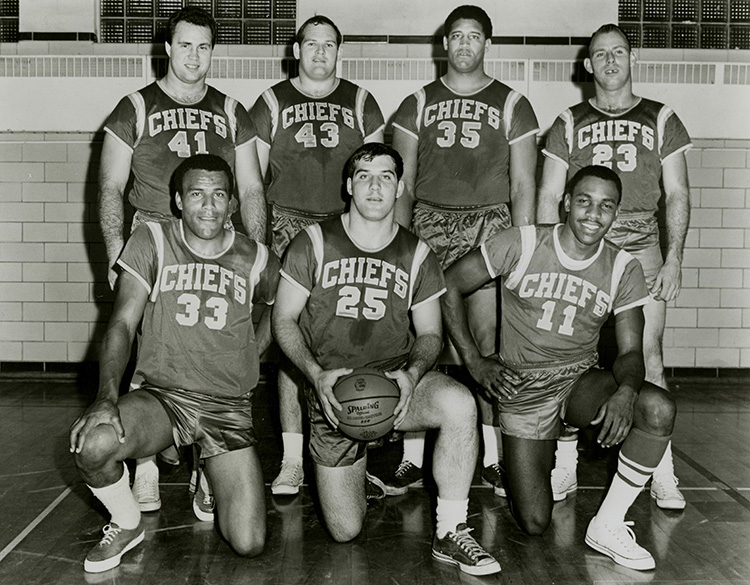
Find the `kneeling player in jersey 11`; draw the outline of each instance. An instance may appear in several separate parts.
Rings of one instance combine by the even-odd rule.
[[[226,161],[214,155],[197,155],[184,161],[175,171],[176,203],[183,217],[163,222],[147,222],[135,230],[118,261],[123,271],[117,281],[115,306],[101,347],[99,391],[94,402],[72,425],[69,445],[82,478],[111,514],[103,539],[88,553],[83,568],[88,572],[103,572],[120,564],[121,556],[144,539],[144,529],[138,505],[129,487],[129,475],[124,459],[153,455],[173,444],[177,447],[199,443],[213,489],[220,532],[238,555],[257,556],[264,548],[266,528],[265,491],[251,416],[251,397],[259,378],[259,357],[270,343],[270,312],[265,310],[255,331],[251,312],[255,303],[271,304],[278,284],[279,262],[265,246],[225,227],[235,178]],[[144,380],[140,388],[120,397],[118,391],[140,321],[142,326],[136,372]]]
[[[643,339],[643,307],[649,296],[640,264],[631,255],[603,239],[617,215],[622,188],[618,175],[606,167],[590,166],[582,168],[570,181],[563,201],[569,216],[564,224],[520,227],[501,232],[451,266],[446,273],[448,292],[441,300],[448,330],[472,376],[497,398],[513,512],[520,526],[530,534],[541,534],[550,523],[553,500],[550,475],[562,422],[580,428],[600,424],[597,441],[604,447],[620,446],[617,472],[599,510],[588,526],[585,543],[623,565],[641,571],[655,568],[653,556],[637,544],[625,514],[656,468],[669,442],[675,418],[675,404],[667,391],[644,380]],[[461,297],[496,277],[502,277],[501,349],[498,356],[482,357],[470,333]],[[614,313],[618,353],[611,372],[596,368],[598,335],[610,313]]]
[[[337,379],[359,367],[368,366],[382,370],[400,386],[400,399],[395,410],[395,428],[402,431],[437,429],[432,471],[438,491],[433,557],[471,574],[482,575],[500,572],[500,564],[471,537],[467,523],[468,496],[476,460],[478,441],[476,405],[468,389],[447,376],[432,370],[442,348],[442,329],[439,298],[446,288],[437,258],[427,245],[394,221],[394,204],[403,191],[403,162],[398,152],[381,143],[368,143],[357,149],[347,163],[347,191],[352,197],[350,211],[337,218],[307,227],[293,239],[286,252],[273,315],[273,330],[280,347],[310,381],[306,390],[311,431],[309,444],[324,523],[335,541],[345,542],[356,537],[362,529],[366,510],[366,442],[348,439],[336,427],[341,406],[331,390]]]

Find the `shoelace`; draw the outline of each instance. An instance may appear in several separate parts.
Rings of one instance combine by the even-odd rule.
[[[288,475],[291,482],[296,482],[298,478],[298,464],[282,461],[282,468],[279,475]]]
[[[502,471],[500,466],[499,463],[494,463],[488,466],[498,474],[502,474]]]
[[[409,461],[402,461],[399,465],[395,473],[395,476],[400,478],[406,474],[410,469],[410,468],[415,466]]]
[[[634,521],[624,521],[620,526],[625,530],[629,537],[629,540],[623,540],[620,537],[620,530],[613,531],[620,541],[627,545],[630,549],[635,548],[636,544],[636,539],[634,531],[629,527],[634,526]]]
[[[213,507],[213,497],[211,494],[204,492],[203,503],[203,505],[209,507]]]
[[[107,546],[111,545],[114,539],[122,530],[119,526],[109,524],[104,526],[103,530],[104,536],[100,542],[100,546]]]
[[[452,533],[451,537],[456,543],[472,560],[476,560],[481,557],[487,554],[484,550],[469,533],[474,529],[472,528],[466,528],[453,533]]]

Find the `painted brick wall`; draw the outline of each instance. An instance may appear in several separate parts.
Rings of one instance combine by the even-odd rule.
[[[96,202],[96,180],[101,137],[93,134],[21,133],[0,133],[0,362],[77,362],[96,359],[102,334],[111,310],[112,295],[106,283],[106,257],[98,225]],[[677,368],[750,368],[750,141],[695,139],[695,148],[688,153],[693,211],[683,266],[683,292],[668,310],[665,337],[665,365]]]

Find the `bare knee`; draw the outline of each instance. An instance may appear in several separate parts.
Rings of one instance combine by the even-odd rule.
[[[536,509],[516,512],[516,520],[523,531],[530,535],[536,536],[542,534],[548,527],[551,521],[551,510],[547,511]]]
[[[639,427],[643,430],[653,434],[662,435],[666,435],[671,434],[676,416],[676,405],[670,393],[660,388],[646,382],[639,396],[637,412],[638,414],[636,421]]]
[[[351,541],[360,534],[362,526],[353,526],[345,527],[339,526],[335,528],[329,526],[329,531],[333,539],[338,543],[343,543]]]
[[[77,467],[83,472],[99,469],[114,457],[119,447],[114,428],[106,423],[95,427],[87,433],[83,447],[80,452],[74,454],[74,459]]]
[[[458,424],[459,426],[472,425],[476,423],[477,416],[476,401],[468,388],[454,380],[450,379],[441,390],[439,397],[439,402],[443,420]]]
[[[247,531],[240,534],[233,534],[227,537],[227,541],[236,554],[245,557],[254,557],[259,555],[263,552],[265,544],[265,530],[259,531]]]

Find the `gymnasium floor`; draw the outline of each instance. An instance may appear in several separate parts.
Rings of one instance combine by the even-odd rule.
[[[750,381],[678,379],[671,382],[679,413],[674,439],[675,466],[688,504],[684,513],[660,511],[644,491],[629,512],[638,540],[656,556],[657,570],[642,573],[622,568],[586,547],[582,538],[603,493],[613,459],[582,442],[578,493],[555,506],[553,524],[541,538],[522,534],[510,517],[507,502],[475,481],[471,493],[470,522],[479,541],[497,557],[503,569],[500,574],[485,578],[469,577],[430,558],[432,526],[429,489],[414,489],[404,496],[371,503],[362,535],[349,544],[334,544],[318,521],[309,486],[299,498],[267,498],[269,536],[265,554],[253,560],[236,557],[209,524],[198,521],[193,515],[187,488],[188,471],[185,464],[161,473],[162,510],[146,515],[147,535],[143,544],[124,556],[120,568],[95,576],[85,574],[81,564],[88,550],[99,540],[104,512],[77,477],[66,443],[69,424],[91,399],[92,389],[71,379],[33,380],[4,376],[0,380],[0,478],[0,585],[106,583],[137,584],[357,584],[429,585],[437,583],[576,584],[628,583],[737,585],[750,583]],[[270,483],[276,473],[278,450],[270,390],[264,385],[259,389],[255,412],[266,481]],[[378,454],[378,465],[396,462],[396,446],[386,445]]]

